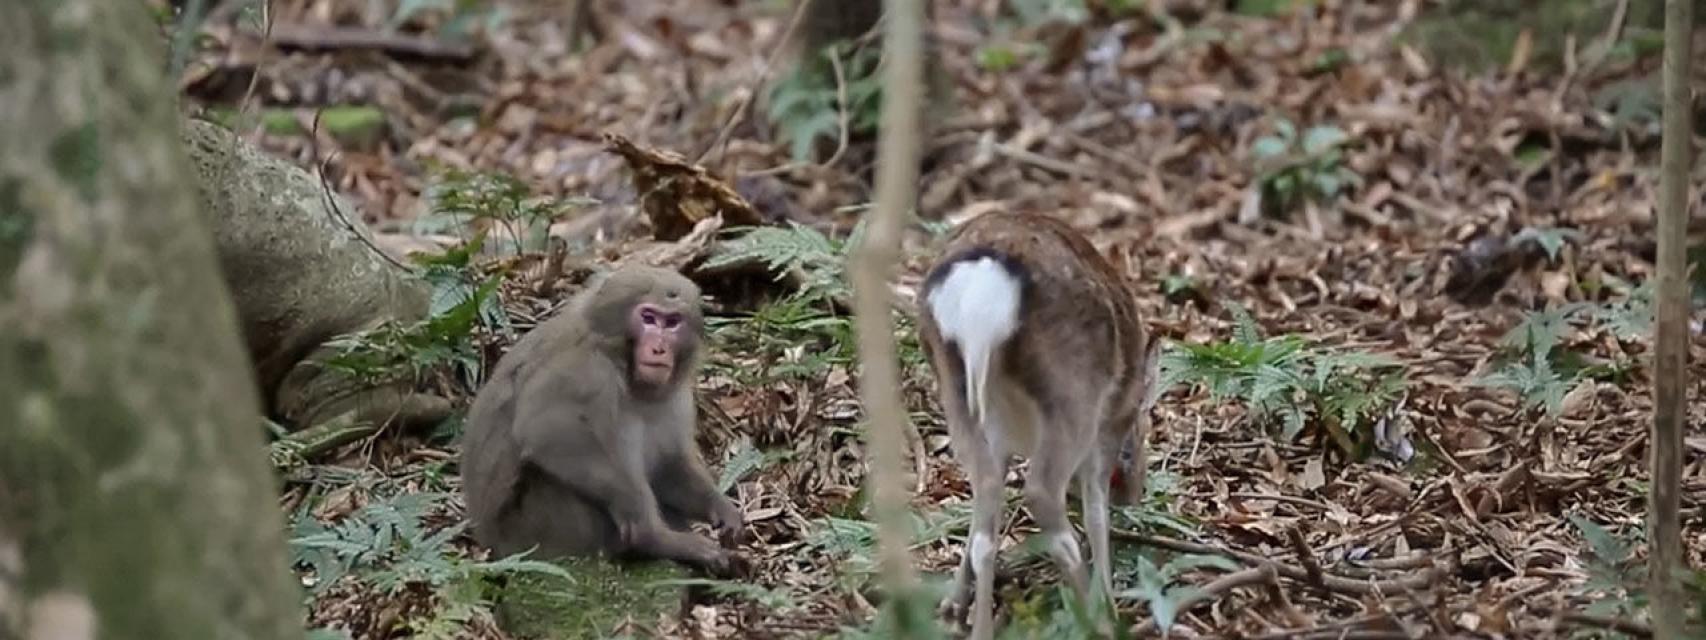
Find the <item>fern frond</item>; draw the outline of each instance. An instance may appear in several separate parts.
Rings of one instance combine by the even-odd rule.
[[[1233,338],[1236,342],[1247,345],[1252,345],[1260,342],[1260,334],[1254,319],[1245,307],[1236,301],[1228,301],[1226,305],[1234,320]]]

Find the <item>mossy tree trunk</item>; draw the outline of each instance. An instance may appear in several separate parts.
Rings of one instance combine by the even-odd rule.
[[[263,455],[260,406],[239,337],[237,319],[215,259],[211,231],[197,208],[172,96],[162,73],[166,58],[142,3],[104,0],[19,0],[0,4],[0,637],[277,638],[302,637],[297,591],[290,582],[275,484]]]

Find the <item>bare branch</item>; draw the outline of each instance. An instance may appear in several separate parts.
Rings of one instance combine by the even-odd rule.
[[[872,458],[868,478],[874,498],[884,576],[891,595],[911,592],[915,579],[908,549],[905,488],[902,482],[907,417],[899,393],[899,376],[888,286],[891,268],[898,262],[899,236],[903,221],[916,199],[920,149],[919,130],[922,85],[921,34],[923,8],[919,0],[889,0],[885,45],[890,57],[883,69],[884,91],[879,137],[875,203],[865,239],[856,250],[852,264],[858,345],[863,369],[860,388],[869,426]]]

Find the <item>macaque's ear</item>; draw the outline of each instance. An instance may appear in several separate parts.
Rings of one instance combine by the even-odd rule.
[[[1160,366],[1163,342],[1159,336],[1151,336],[1144,355],[1142,371],[1143,388],[1139,403],[1139,410],[1146,412],[1153,408],[1157,401],[1161,391],[1160,378]]]

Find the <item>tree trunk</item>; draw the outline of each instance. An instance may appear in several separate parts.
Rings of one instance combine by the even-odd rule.
[[[170,89],[162,74],[165,54],[142,3],[99,0],[0,2],[0,637],[301,638],[300,593],[291,584],[275,487],[263,454],[260,406],[239,337],[236,316],[216,262],[210,229],[198,211]]]
[[[1663,131],[1661,158],[1661,200],[1658,213],[1657,302],[1654,345],[1654,418],[1650,440],[1651,486],[1649,513],[1651,604],[1656,639],[1683,638],[1687,610],[1676,578],[1687,569],[1680,536],[1679,507],[1683,445],[1683,424],[1686,414],[1689,285],[1686,272],[1685,246],[1691,157],[1690,74],[1694,0],[1667,0],[1665,24]]]

